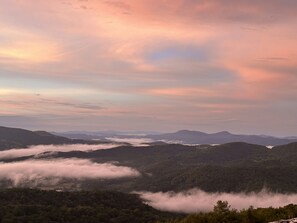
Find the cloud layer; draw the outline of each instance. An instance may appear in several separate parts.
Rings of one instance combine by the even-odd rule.
[[[296,134],[297,90],[297,79],[296,75],[297,59],[296,28],[297,21],[296,10],[297,4],[296,0],[272,0],[268,1],[242,0],[235,1],[227,0],[162,0],[151,0],[61,1],[12,0],[0,3],[0,105],[0,121],[6,125],[36,129],[65,130],[96,130],[100,129],[135,130],[139,129],[169,131],[188,128],[213,132],[227,130],[232,132],[292,135]]]
[[[94,163],[88,160],[80,159],[57,159],[53,160],[28,160],[19,162],[5,163],[0,163],[0,180],[11,180],[14,186],[18,186],[20,183],[25,182],[43,181],[46,178],[57,178],[86,179],[110,179],[126,177],[137,177],[141,174],[136,170],[128,167],[118,166],[108,163]]]
[[[159,192],[160,193],[142,192],[140,194],[141,198],[145,200],[147,204],[157,209],[166,211],[187,213],[204,212],[211,211],[218,200],[227,201],[232,206],[230,207],[239,210],[246,209],[252,206],[256,208],[261,207],[279,207],[287,205],[292,203],[297,204],[297,194],[283,194],[271,193],[264,191],[257,193],[251,193],[247,194],[243,193],[207,193],[203,191],[197,189],[193,189],[185,192],[176,193],[172,192],[165,192],[167,193]]]
[[[31,146],[27,148],[13,149],[8,150],[0,151],[0,159],[11,158],[22,157],[27,156],[38,155],[42,153],[49,152],[59,152],[80,151],[92,151],[97,150],[108,149],[113,148],[119,146],[119,144],[101,144],[97,145],[77,144],[73,144],[71,145],[41,145]]]
[[[113,137],[109,137],[111,138],[107,138],[105,139],[110,140],[112,141],[122,143],[120,142],[124,143],[128,143],[132,145],[133,146],[139,147],[148,146],[148,142],[149,143],[153,142],[153,140],[149,138],[125,138]]]

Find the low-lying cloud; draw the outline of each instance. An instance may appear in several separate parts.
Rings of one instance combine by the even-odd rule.
[[[256,193],[247,193],[249,194],[241,193],[207,193],[198,189],[194,189],[184,192],[177,193],[171,192],[160,192],[156,193],[146,192],[139,192],[141,198],[145,200],[147,204],[159,210],[175,212],[188,213],[204,212],[211,211],[218,200],[228,201],[229,205],[237,210],[246,209],[252,206],[256,208],[261,207],[278,207],[287,205],[293,203],[297,203],[297,194],[285,194],[271,193],[263,190],[262,192]]]
[[[108,149],[113,148],[119,146],[119,144],[100,144],[96,145],[78,144],[71,144],[69,145],[41,145],[31,146],[27,148],[13,149],[2,151],[0,151],[0,159],[12,158],[28,156],[36,155],[47,152],[60,152],[81,151],[92,151],[97,150]]]
[[[98,178],[105,179],[110,179],[128,177],[135,177],[140,176],[140,173],[136,170],[129,167],[119,166],[114,165],[110,163],[94,163],[89,160],[81,159],[54,159],[52,160],[29,160],[18,162],[4,163],[0,163],[0,180],[11,180],[14,186],[17,186],[21,183],[25,181],[41,181],[45,178],[61,178],[84,179],[94,179]]]
[[[155,142],[152,139],[148,138],[125,138],[115,137],[111,137],[109,138],[105,138],[107,139],[115,142],[122,143],[128,143],[132,145],[133,146],[139,147],[144,146],[148,146],[148,142],[149,143]]]

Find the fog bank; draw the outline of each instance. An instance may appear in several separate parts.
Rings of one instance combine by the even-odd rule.
[[[108,140],[121,143],[128,143],[135,147],[148,146],[147,142],[148,143],[151,143],[155,141],[149,138],[128,138],[112,137],[108,137],[110,138],[105,138]]]
[[[177,193],[169,192],[164,193],[162,192],[155,193],[147,192],[139,192],[141,198],[145,200],[147,204],[157,209],[165,211],[188,213],[203,212],[212,211],[214,206],[218,200],[228,201],[229,205],[237,210],[246,209],[252,206],[256,208],[261,207],[278,207],[287,205],[291,203],[297,204],[297,194],[283,194],[271,193],[264,191],[257,193],[251,193],[247,194],[243,193],[207,193],[198,189],[194,189],[184,192]]]
[[[0,163],[0,180],[11,180],[14,186],[16,186],[23,181],[32,181],[36,180],[50,177],[57,178],[65,178],[86,179],[90,178],[93,179],[98,178],[109,179],[127,177],[136,177],[140,175],[138,171],[129,167],[120,166],[116,166],[112,164],[108,163],[103,163],[103,164],[91,162],[90,160],[80,159],[55,159],[51,160],[29,160],[18,162],[4,163]]]
[[[39,145],[31,146],[27,148],[13,149],[2,151],[0,151],[0,159],[11,158],[22,157],[26,156],[37,155],[46,152],[59,152],[80,151],[92,151],[97,150],[108,149],[113,148],[119,146],[119,144],[101,144],[97,145],[79,144],[72,144],[68,145]]]

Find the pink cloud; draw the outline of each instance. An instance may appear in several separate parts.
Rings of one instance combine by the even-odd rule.
[[[153,192],[139,192],[140,196],[151,206],[160,210],[166,211],[186,213],[208,212],[212,210],[218,200],[228,201],[232,208],[239,209],[237,210],[248,209],[251,205],[255,208],[263,208],[274,207],[276,208],[297,202],[297,194],[283,194],[271,193],[264,190],[258,193],[208,193],[197,189],[187,191],[178,193],[168,192],[162,193],[164,192],[151,193]]]
[[[0,163],[0,178],[3,179],[11,180],[15,186],[17,186],[24,182],[41,182],[47,178],[55,178],[90,179],[112,179],[126,177],[137,177],[141,174],[136,170],[128,167],[118,166],[108,163],[94,163],[88,160],[78,159],[58,159],[56,160],[30,160],[17,162],[7,163]]]
[[[150,119],[144,126],[152,126],[151,119],[155,119],[157,126],[162,119],[164,124],[177,127],[181,125],[174,116],[183,117],[184,123],[199,123],[200,119],[212,121],[212,114],[220,115],[219,119],[228,119],[233,116],[242,121],[251,123],[256,117],[242,113],[263,112],[263,105],[274,111],[283,100],[295,105],[290,110],[292,114],[296,109],[296,75],[294,75],[296,66],[296,1],[291,0],[253,1],[241,0],[236,2],[228,0],[195,1],[191,0],[161,1],[152,0],[102,1],[73,1],[70,5],[57,0],[49,1],[11,1],[0,4],[0,26],[1,44],[0,55],[1,75],[7,84],[7,79],[20,78],[46,83],[50,80],[58,95],[54,95],[42,86],[38,89],[48,100],[43,102],[38,98],[28,95],[35,91],[36,86],[26,83],[29,92],[11,93],[0,98],[1,104],[0,115],[58,115],[64,117],[68,115],[75,119],[93,120],[90,125],[105,118],[113,117],[134,122],[130,115]],[[203,60],[198,57],[190,58],[176,49],[183,49],[187,54],[190,50],[207,55]],[[150,56],[165,53],[178,53],[165,59],[152,60]],[[73,85],[72,97],[64,87],[57,87],[52,82]],[[11,87],[16,81],[0,88],[24,88],[20,82],[17,87]],[[283,115],[275,115],[271,120],[281,119]],[[191,106],[194,106],[200,110],[191,111]],[[91,89],[91,92],[84,93],[84,89]],[[117,127],[117,121],[109,128]],[[55,99],[58,103],[50,102]],[[123,122],[123,126],[129,126]]]

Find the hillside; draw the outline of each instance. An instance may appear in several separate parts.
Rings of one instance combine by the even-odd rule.
[[[244,143],[230,143],[217,146],[187,146],[175,144],[157,145],[146,147],[136,147],[126,146],[105,150],[101,150],[89,152],[81,152],[77,151],[69,152],[61,152],[54,154],[49,154],[47,158],[83,158],[92,160],[101,163],[117,161],[119,165],[129,166],[141,171],[142,176],[134,179],[122,179],[101,181],[99,180],[89,180],[82,183],[82,187],[86,189],[92,189],[101,188],[118,190],[123,191],[145,190],[152,191],[181,191],[197,187],[205,191],[214,192],[221,191],[228,192],[259,191],[265,188],[278,192],[297,192],[296,186],[297,184],[297,159],[291,159],[297,155],[297,143],[276,147],[272,150],[262,146]],[[289,150],[290,153],[284,153],[285,150]]]
[[[94,142],[82,140],[76,140],[54,135],[50,133],[43,131],[31,131],[23,129],[16,128],[0,127],[0,150],[4,150],[13,148],[17,148],[26,147],[30,145],[37,145],[41,144],[45,145],[52,144],[69,144],[74,143],[72,144],[79,143],[94,143]]]

